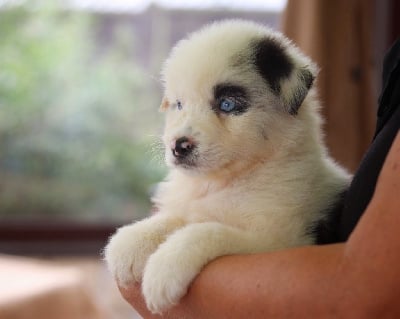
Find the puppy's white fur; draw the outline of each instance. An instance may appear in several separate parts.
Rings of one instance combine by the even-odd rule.
[[[255,253],[314,243],[315,239],[309,230],[321,220],[348,183],[349,175],[330,159],[322,142],[321,121],[318,112],[319,105],[310,81],[317,73],[316,66],[282,35],[255,23],[233,20],[210,25],[179,42],[173,50],[164,67],[165,95],[161,108],[166,114],[165,132],[163,139],[166,149],[166,160],[171,171],[153,199],[159,210],[156,215],[119,229],[109,242],[105,250],[105,257],[111,271],[122,285],[135,281],[142,281],[143,294],[150,310],[156,313],[163,311],[179,301],[194,278],[208,262],[221,255]],[[273,45],[290,63],[290,72],[271,78],[275,84],[271,86],[255,65],[257,45],[261,41]],[[241,114],[226,114],[215,109],[215,85],[227,83],[246,88],[249,107]],[[189,137],[196,148],[189,165],[182,165],[169,149],[179,137]],[[279,65],[270,65],[276,69],[279,74]]]

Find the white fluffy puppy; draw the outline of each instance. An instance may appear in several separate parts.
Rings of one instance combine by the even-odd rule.
[[[256,253],[315,243],[315,235],[311,230],[320,221],[324,219],[340,194],[348,185],[349,175],[331,160],[322,142],[321,121],[318,112],[319,105],[312,85],[317,71],[315,65],[281,34],[254,23],[236,20],[229,20],[207,26],[177,44],[164,66],[165,95],[161,107],[166,114],[165,132],[163,136],[170,173],[164,182],[160,184],[154,200],[159,212],[149,218],[121,228],[111,238],[105,250],[105,258],[112,273],[122,285],[141,280],[143,293],[149,309],[156,314],[179,302],[194,278],[208,262],[222,255]]]

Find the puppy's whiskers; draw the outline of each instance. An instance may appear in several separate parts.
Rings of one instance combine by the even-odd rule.
[[[161,136],[160,136],[155,135],[151,136],[153,141],[151,143],[149,149],[151,155],[152,161],[154,161],[159,165],[163,165],[165,161],[165,146],[162,140]]]

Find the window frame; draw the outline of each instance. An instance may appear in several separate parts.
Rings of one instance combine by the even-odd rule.
[[[113,222],[109,221],[90,223],[79,220],[61,219],[50,219],[42,217],[33,219],[11,219],[1,220],[0,227],[0,253],[8,254],[49,256],[54,255],[95,255],[100,256],[105,245],[109,237],[114,233],[116,229],[125,223],[118,222]]]

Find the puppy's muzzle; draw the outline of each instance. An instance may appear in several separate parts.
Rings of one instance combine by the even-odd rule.
[[[178,159],[183,159],[189,156],[192,152],[195,147],[195,146],[194,142],[190,139],[186,137],[182,137],[177,139],[172,143],[171,148],[173,156]]]

